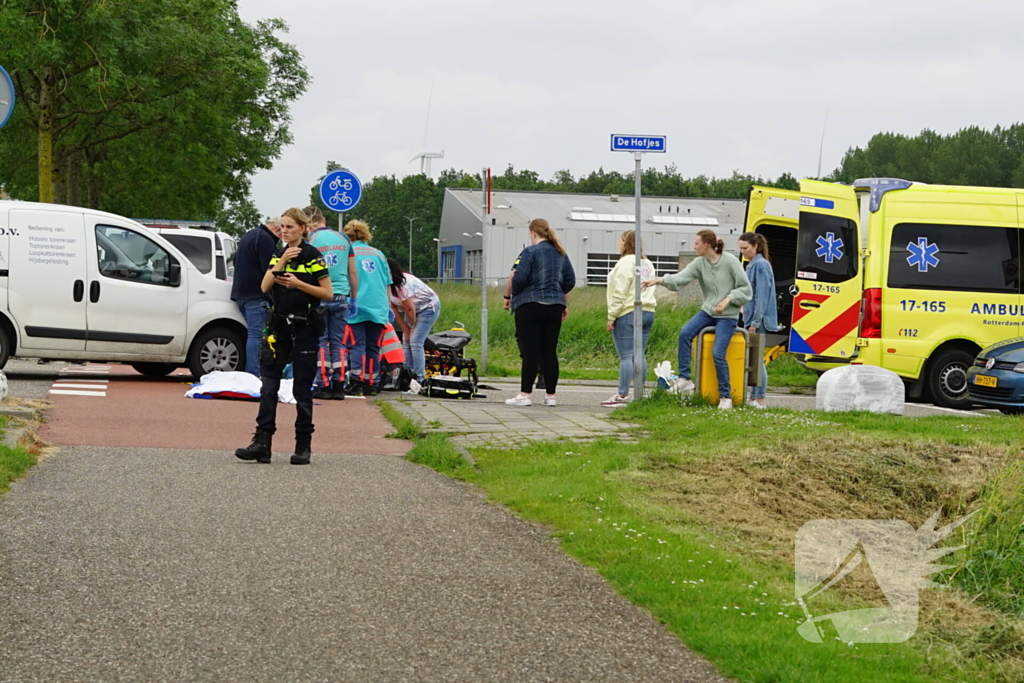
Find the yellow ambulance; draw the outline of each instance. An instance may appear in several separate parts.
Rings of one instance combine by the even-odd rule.
[[[792,313],[789,319],[789,352],[801,354],[808,367],[822,369],[845,363],[876,365],[894,371],[908,381],[908,398],[927,396],[938,405],[960,408],[969,406],[967,370],[982,347],[1020,335],[1024,312],[1021,296],[1019,207],[1024,210],[1024,190],[931,185],[886,178],[856,180],[851,186],[808,180],[801,181],[799,193],[754,187],[748,207],[747,228],[766,234],[773,257],[776,246],[767,230],[792,227],[792,217],[781,217],[769,203],[772,196],[790,205],[796,195],[798,211],[793,270],[785,263],[774,264],[779,286],[792,277]]]

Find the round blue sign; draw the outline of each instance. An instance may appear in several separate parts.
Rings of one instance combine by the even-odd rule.
[[[346,170],[337,170],[326,175],[320,185],[320,198],[327,208],[336,212],[347,212],[354,208],[361,199],[362,189],[361,182],[354,174]]]
[[[15,102],[15,92],[13,83],[9,75],[4,68],[0,65],[0,128],[3,128],[8,121],[13,111]]]

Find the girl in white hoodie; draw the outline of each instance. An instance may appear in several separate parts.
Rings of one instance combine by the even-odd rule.
[[[636,254],[634,230],[622,233],[619,246],[621,257],[608,275],[607,300],[607,329],[611,333],[619,359],[619,384],[617,393],[601,404],[609,408],[626,404],[633,374],[634,340],[634,317]],[[645,352],[650,332],[653,326],[656,303],[654,288],[647,288],[642,291],[642,347],[640,351],[641,376],[646,377],[647,368]],[[656,274],[652,262],[641,256],[641,281],[653,279]]]

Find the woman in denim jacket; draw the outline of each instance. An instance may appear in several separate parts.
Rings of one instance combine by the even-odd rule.
[[[542,405],[556,406],[555,395],[559,373],[557,346],[561,326],[567,315],[567,293],[575,287],[575,273],[564,249],[545,219],[534,219],[529,226],[530,245],[521,254],[512,280],[511,305],[515,318],[517,337],[520,341],[522,356],[520,393],[505,403],[512,406],[531,406],[531,395],[539,364],[543,369],[547,393]]]
[[[742,256],[748,260],[746,273],[753,290],[753,296],[751,302],[745,305],[743,311],[744,324],[751,335],[778,331],[774,273],[769,258],[767,241],[761,234],[747,232],[739,237],[739,248]],[[765,400],[767,384],[767,371],[762,359],[759,385],[751,388],[750,399],[753,406],[762,409],[766,407]]]

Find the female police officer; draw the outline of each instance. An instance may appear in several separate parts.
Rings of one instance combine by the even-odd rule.
[[[291,456],[291,464],[309,464],[311,456],[311,437],[314,430],[312,419],[312,384],[315,376],[321,324],[318,309],[321,300],[332,301],[333,294],[328,269],[321,253],[304,240],[309,228],[309,220],[300,208],[290,208],[281,216],[281,238],[285,243],[273,256],[261,285],[263,292],[271,291],[274,306],[268,320],[268,329],[262,345],[260,362],[262,382],[260,403],[255,434],[249,447],[235,450],[238,459],[267,463],[271,462],[271,441],[276,429],[276,412],[281,375],[286,365],[291,361],[294,371],[293,391],[297,404],[295,453]]]

